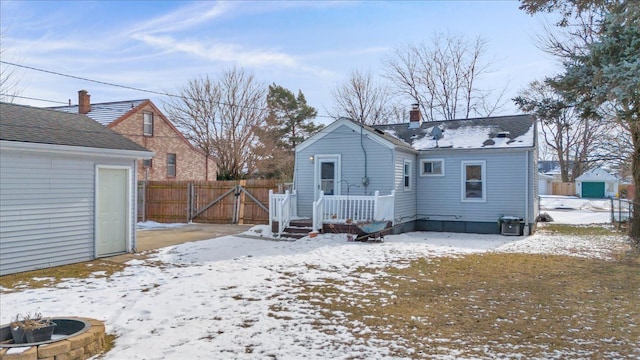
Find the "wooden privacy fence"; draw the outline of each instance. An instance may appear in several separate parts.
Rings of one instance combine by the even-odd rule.
[[[238,181],[215,181],[211,182],[201,181],[156,181],[138,182],[138,221],[145,221],[149,220],[164,223],[178,223],[189,222],[247,224],[267,224],[269,220],[269,190],[279,191],[282,185],[273,180],[242,180]]]
[[[563,195],[572,196],[576,195],[576,186],[574,182],[553,182],[553,187],[552,194],[555,195]]]

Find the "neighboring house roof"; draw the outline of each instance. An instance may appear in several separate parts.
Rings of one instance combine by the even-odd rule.
[[[105,126],[112,127],[128,118],[132,114],[136,112],[141,108],[147,105],[151,106],[155,111],[164,121],[177,135],[177,136],[193,150],[203,155],[207,155],[203,150],[193,145],[184,135],[181,131],[176,128],[152,102],[148,99],[140,99],[136,100],[130,100],[114,102],[98,103],[90,103],[90,111],[85,115]],[[78,114],[79,110],[79,105],[72,105],[74,106],[50,107],[48,109],[69,113]]]
[[[0,140],[17,142],[47,144],[133,151],[146,152],[151,154],[147,149],[98,123],[87,116],[27,106],[4,103],[0,103]]]
[[[619,180],[615,177],[602,169],[598,168],[586,172],[581,175],[574,180],[578,181],[617,181]]]
[[[106,126],[128,113],[128,112],[149,100],[147,99],[141,99],[137,100],[133,100],[102,103],[91,103],[91,111],[86,115],[101,124]],[[50,107],[49,109],[66,112],[68,113],[79,114],[79,105],[72,105],[74,106]]]
[[[377,125],[373,128],[383,131],[407,144],[417,151],[441,148],[465,149],[508,148],[527,148],[536,146],[535,121],[530,115],[515,115],[513,116],[506,116],[466,119],[423,122],[420,127],[410,128],[408,123],[401,124]],[[442,136],[439,140],[435,139],[432,132],[436,126],[442,131]]]

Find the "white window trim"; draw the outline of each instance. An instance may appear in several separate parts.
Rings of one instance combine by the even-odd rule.
[[[435,177],[440,177],[445,176],[445,160],[441,158],[427,158],[425,159],[421,159],[420,162],[420,176]],[[440,162],[441,164],[442,173],[438,174],[430,173],[425,173],[424,170],[424,163],[427,163],[425,162],[429,162],[433,163],[436,162]]]
[[[320,165],[322,161],[335,161],[335,190],[334,188],[335,194],[333,195],[341,195],[341,154],[315,154],[311,156],[313,158],[314,174],[314,201],[318,199],[320,191],[320,186],[319,179],[321,170]]]
[[[487,188],[486,165],[486,161],[482,160],[475,160],[471,161],[461,161],[461,201],[463,202],[482,203],[486,202],[487,196]],[[481,165],[482,187],[482,198],[474,198],[466,199],[466,166],[470,165]]]
[[[166,177],[173,178],[177,177],[177,154],[175,153],[167,153],[166,162]],[[174,159],[174,163],[172,164],[173,168],[173,175],[169,175],[169,159],[170,155],[173,155]]]
[[[413,182],[412,177],[412,161],[407,159],[404,159],[403,164],[403,169],[402,184],[404,191],[411,191],[412,189]],[[408,175],[409,185],[405,187],[405,177],[407,177]],[[409,167],[408,174],[405,174],[405,169],[408,163]]]
[[[154,132],[154,116],[152,112],[143,112],[143,135],[149,137],[153,136]],[[147,124],[146,119],[146,115],[150,115],[150,124],[151,131],[149,132],[146,131]]]

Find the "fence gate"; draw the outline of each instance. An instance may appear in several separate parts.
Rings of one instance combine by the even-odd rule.
[[[553,186],[552,193],[554,195],[561,195],[572,196],[576,195],[576,187],[574,182],[554,182],[552,186]]]
[[[144,211],[138,211],[145,216],[145,220],[151,220],[161,222],[186,222],[249,224],[268,224],[268,191],[278,189],[278,184],[273,180],[242,180],[240,181],[224,181],[206,182],[202,181],[186,182],[148,182],[144,187],[144,196],[139,197],[143,202]]]

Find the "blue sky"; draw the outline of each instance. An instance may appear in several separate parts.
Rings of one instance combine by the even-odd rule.
[[[284,1],[243,2],[187,1],[19,1],[1,0],[1,11],[3,60],[71,75],[155,91],[175,93],[191,79],[206,75],[213,77],[230,68],[241,67],[254,74],[258,80],[267,84],[275,83],[295,91],[302,90],[308,102],[323,114],[332,107],[331,90],[346,79],[353,68],[382,75],[381,59],[396,48],[427,41],[436,32],[450,32],[472,38],[480,36],[489,41],[485,59],[493,63],[494,72],[484,77],[482,87],[492,89],[507,88],[506,97],[512,97],[529,82],[558,71],[560,65],[534,45],[536,36],[542,33],[544,21],[540,16],[532,17],[519,10],[517,1],[340,1],[336,2]],[[102,102],[149,98],[161,107],[165,97],[28,70],[20,70],[22,96],[77,103],[77,90],[86,89],[92,96],[92,102]],[[37,106],[53,106],[57,104],[22,99],[15,102]],[[516,113],[515,107],[509,103],[502,113]]]

